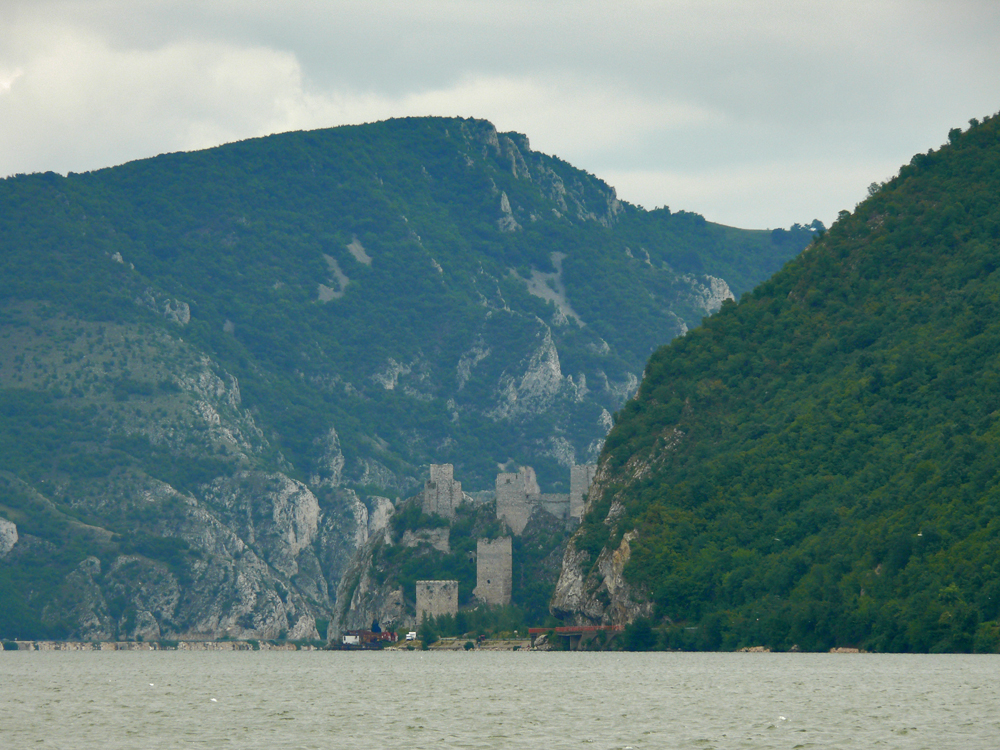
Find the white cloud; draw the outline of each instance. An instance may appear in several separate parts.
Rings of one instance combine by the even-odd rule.
[[[0,136],[15,146],[0,156],[0,173],[34,170],[82,171],[168,151],[195,149],[268,133],[371,121],[399,116],[456,115],[489,118],[502,130],[517,130],[529,135],[537,149],[577,154],[613,141],[621,147],[636,147],[652,134],[721,122],[722,115],[697,104],[625,93],[604,82],[581,79],[570,74],[542,76],[467,76],[445,87],[393,94],[370,92],[308,90],[299,61],[293,54],[266,48],[243,48],[216,42],[188,41],[154,49],[116,49],[97,36],[64,31],[17,69],[21,78],[4,105],[9,115],[0,126]],[[0,85],[17,76],[5,75]]]
[[[213,42],[189,42],[152,50],[114,49],[97,37],[63,31],[19,64],[17,85],[9,87],[3,102],[4,116],[0,121],[0,136],[9,146],[0,157],[0,172],[86,170],[167,151],[205,147],[236,138],[265,133],[287,119],[288,98],[301,99],[301,71],[293,55],[267,49],[241,48]]]
[[[23,71],[19,68],[12,71],[13,72],[0,71],[0,95],[8,93],[16,80],[23,75]]]
[[[626,0],[614,5],[596,0],[509,0],[447,0],[360,2],[343,0],[289,0],[281,4],[247,0],[5,0],[0,49],[0,172],[87,170],[174,150],[187,150],[284,130],[317,128],[409,115],[458,115],[490,118],[500,129],[524,132],[536,149],[555,154],[610,181],[627,200],[702,212],[710,219],[751,226],[785,225],[817,216],[825,221],[862,195],[866,184],[943,139],[948,129],[1000,108],[999,4],[981,0],[808,3],[790,0],[749,3],[732,0]]]

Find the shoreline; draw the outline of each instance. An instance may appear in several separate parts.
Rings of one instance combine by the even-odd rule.
[[[0,652],[11,651],[198,651],[319,651],[324,649],[313,644],[298,644],[290,642],[276,644],[265,641],[175,641],[168,642],[122,641],[16,641],[4,641],[4,647]],[[7,644],[16,644],[16,649],[6,648]]]

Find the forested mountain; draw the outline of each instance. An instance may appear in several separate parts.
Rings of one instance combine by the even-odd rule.
[[[888,184],[872,185],[869,197],[777,275],[652,356],[637,396],[619,412],[604,449],[588,516],[569,546],[553,608],[565,617],[586,621],[649,617],[664,647],[723,649],[760,645],[777,649],[855,647],[884,651],[997,651],[1000,604],[1000,215],[1000,116],[950,132],[948,145],[914,157]]]
[[[596,457],[614,412],[634,391],[650,352],[772,273],[810,242],[812,229],[746,231],[710,224],[697,214],[643,209],[617,200],[610,186],[556,158],[531,151],[526,138],[477,120],[418,118],[255,139],[195,153],[172,154],[85,174],[33,174],[0,180],[0,519],[0,636],[158,637],[316,635],[330,615],[337,582],[353,551],[388,521],[393,501],[416,490],[430,463],[452,463],[468,490],[489,487],[499,466],[532,465],[551,491],[565,491],[566,466]]]

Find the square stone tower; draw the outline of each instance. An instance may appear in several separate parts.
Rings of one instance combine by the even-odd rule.
[[[570,476],[570,503],[569,514],[572,519],[581,520],[584,512],[585,500],[596,473],[597,467],[594,463],[585,465],[572,465]]]
[[[512,586],[512,537],[503,537],[495,540],[479,539],[477,543],[477,585],[473,593],[480,601],[490,605],[510,605]]]
[[[453,465],[449,464],[438,465],[430,464],[430,478],[425,484],[422,494],[422,508],[424,513],[431,514],[438,514],[444,518],[451,519],[455,518],[455,510],[462,501],[463,495],[460,482],[455,481],[453,477]]]
[[[422,623],[424,617],[432,618],[447,614],[454,616],[458,610],[458,580],[417,580],[416,585],[416,610],[417,624]]]
[[[506,522],[515,535],[520,535],[529,520],[533,507],[526,492],[524,471],[517,473],[501,473],[497,475],[495,488],[496,492],[496,507],[497,517]]]

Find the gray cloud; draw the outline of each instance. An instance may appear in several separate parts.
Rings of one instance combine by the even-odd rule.
[[[37,0],[7,2],[0,37],[0,136],[8,146],[0,156],[0,174],[43,170],[82,171],[172,150],[199,148],[267,133],[419,114],[478,116],[529,135],[532,145],[606,178],[627,201],[700,211],[712,220],[744,226],[783,226],[817,217],[827,221],[862,198],[868,182],[887,178],[914,153],[942,143],[949,128],[1000,109],[1000,5],[993,2],[870,1],[745,3],[733,0],[670,2],[484,2],[480,0],[360,3],[288,0],[284,3],[168,0]]]

